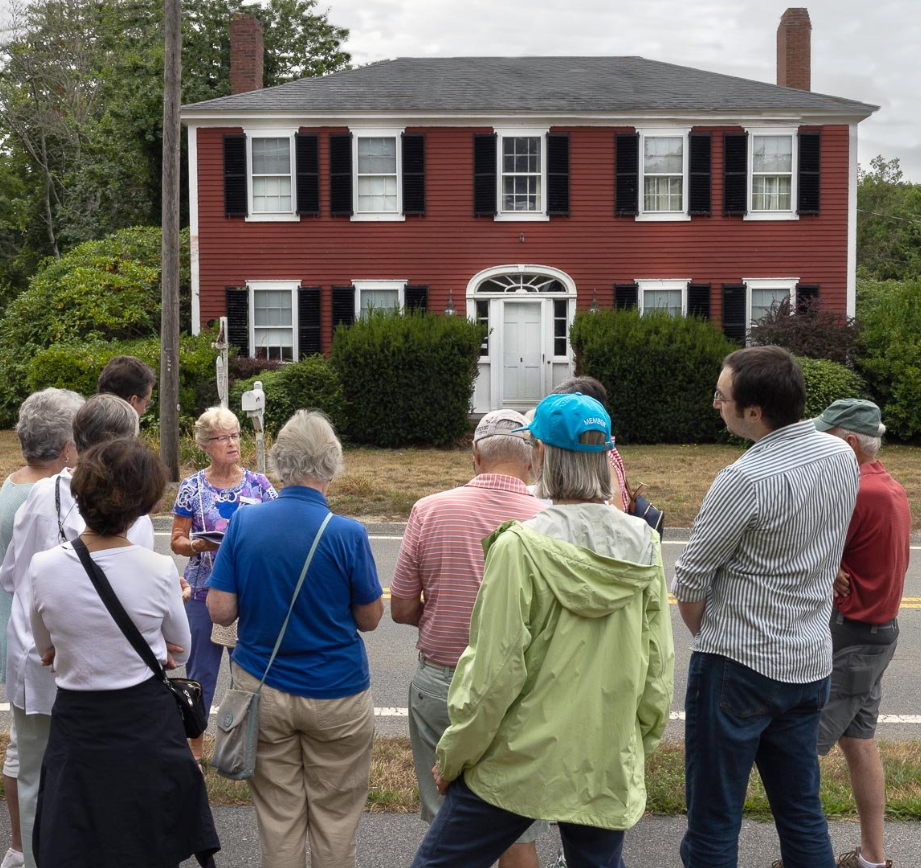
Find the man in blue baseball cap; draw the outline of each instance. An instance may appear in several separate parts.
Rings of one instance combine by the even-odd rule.
[[[568,864],[621,868],[624,833],[642,817],[645,808],[644,763],[663,733],[670,709],[674,655],[659,537],[645,522],[607,505],[613,490],[607,457],[611,444],[610,417],[598,401],[578,393],[550,395],[538,405],[532,423],[517,430],[531,432],[538,472],[536,495],[554,503],[526,522],[507,522],[485,540],[485,572],[472,615],[469,644],[457,664],[447,701],[451,724],[438,743],[434,778],[446,800],[416,855],[412,868],[487,868],[537,819],[557,821]]]

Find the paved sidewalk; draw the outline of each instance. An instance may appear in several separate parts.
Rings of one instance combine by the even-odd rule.
[[[416,815],[367,813],[362,817],[358,839],[358,868],[408,868],[427,827]],[[626,837],[625,855],[626,868],[682,868],[677,849],[687,824],[683,817],[658,817],[646,816]],[[250,808],[218,808],[214,812],[224,850],[217,857],[217,868],[259,868],[260,858],[254,811]],[[774,825],[744,821],[738,868],[768,868],[780,854]],[[888,854],[900,868],[921,868],[921,823],[887,823]],[[831,823],[830,829],[836,853],[851,849],[858,840],[857,823]],[[556,854],[560,838],[553,826],[550,833],[538,839],[538,851],[542,865],[547,865]],[[186,862],[182,868],[192,868],[198,863]]]

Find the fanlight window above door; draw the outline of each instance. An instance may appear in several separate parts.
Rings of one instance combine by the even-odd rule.
[[[546,275],[539,274],[518,273],[494,276],[485,280],[477,287],[477,293],[566,293],[566,288],[560,280]]]

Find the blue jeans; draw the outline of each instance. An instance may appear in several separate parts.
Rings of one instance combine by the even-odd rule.
[[[187,677],[201,683],[206,719],[210,714],[224,647],[211,641],[212,623],[205,602],[192,599],[186,605],[186,612],[191,633],[191,648],[186,667]]]
[[[686,699],[686,789],[688,809],[688,830],[681,845],[681,857],[686,868],[737,868],[742,811],[752,766],[757,764],[776,822],[784,868],[834,868],[835,861],[819,796],[820,773],[817,754],[818,724],[829,693],[829,678],[805,684],[789,684],[773,680],[723,656],[694,652],[691,657]]]
[[[461,775],[448,789],[444,802],[414,858],[411,868],[489,868],[528,828],[534,821],[487,803],[470,790]],[[625,832],[561,822],[559,828],[568,868],[625,868],[621,857]]]

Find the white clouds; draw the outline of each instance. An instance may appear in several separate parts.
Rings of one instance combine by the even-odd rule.
[[[753,0],[708,0],[694,4],[683,0],[654,0],[629,6],[610,0],[414,0],[333,0],[329,9],[330,20],[351,30],[347,46],[357,64],[401,56],[540,55],[634,55],[770,82],[776,81],[776,29],[786,4],[771,5]],[[865,166],[876,153],[900,158],[907,177],[921,183],[921,5],[913,0],[813,0],[808,6],[813,27],[812,54],[812,87],[817,91],[880,105],[882,110],[860,125],[860,160]]]

